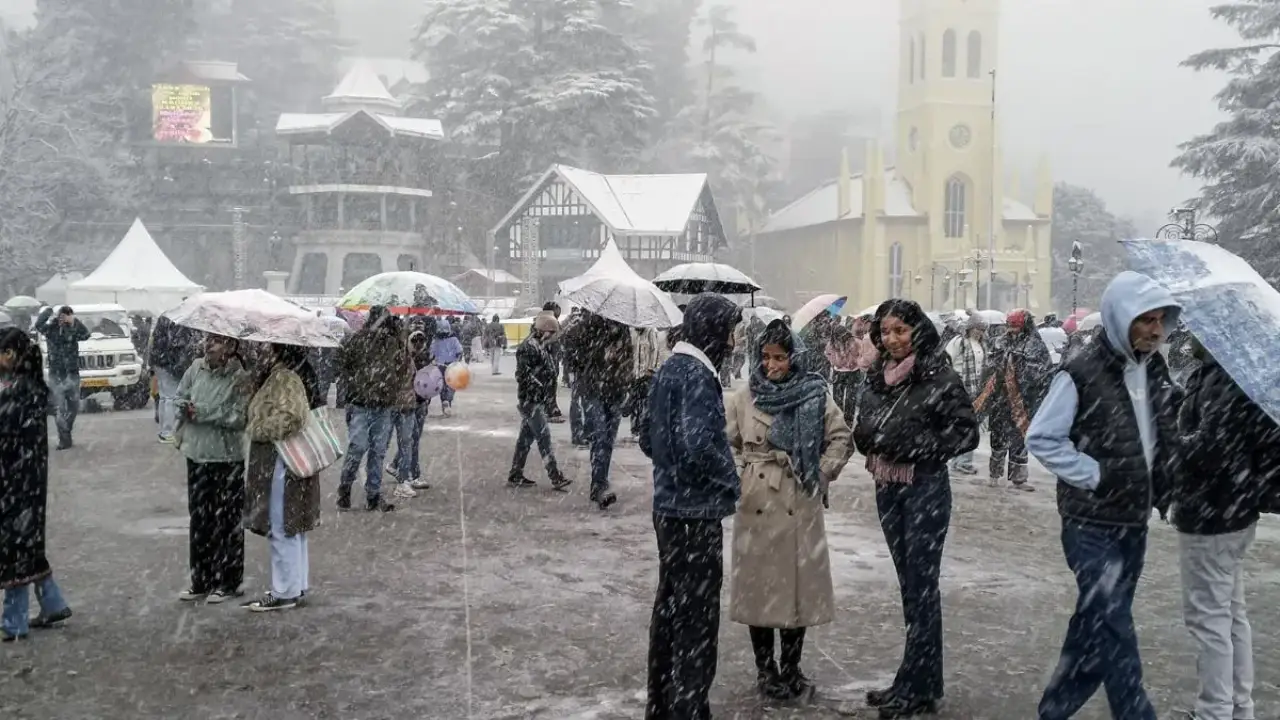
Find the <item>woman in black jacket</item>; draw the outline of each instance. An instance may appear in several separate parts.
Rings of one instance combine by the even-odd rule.
[[[880,718],[899,718],[934,712],[943,692],[943,646],[939,574],[944,542],[949,524],[952,501],[947,461],[976,448],[979,439],[977,422],[969,396],[941,346],[938,331],[916,302],[893,298],[878,308],[869,334],[880,355],[868,374],[854,436],[857,450],[867,457],[866,467],[875,480],[878,513],[899,580],[906,626],[905,652],[891,688],[868,692],[867,703],[880,708]]]

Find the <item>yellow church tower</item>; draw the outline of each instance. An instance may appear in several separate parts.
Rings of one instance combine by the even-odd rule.
[[[1018,199],[1019,187],[1005,188],[995,92],[999,54],[1000,0],[901,0],[899,94],[895,131],[898,175],[909,185],[913,207],[928,219],[926,236],[913,248],[906,248],[906,264],[927,277],[936,272],[953,276],[953,294],[966,295],[963,305],[987,307],[988,287],[995,288],[990,305],[1003,309],[1024,305],[1046,313],[1049,301],[1048,230],[1051,212],[1052,183],[1046,165],[1037,176],[1038,183],[1048,183],[1049,206],[1040,202],[1046,188],[1037,187],[1037,208],[1027,207]]]

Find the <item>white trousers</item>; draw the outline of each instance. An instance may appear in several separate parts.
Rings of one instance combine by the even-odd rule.
[[[277,457],[269,502],[270,533],[268,538],[270,549],[273,597],[293,600],[309,589],[309,559],[306,532],[290,536],[285,535],[284,510],[285,467],[281,458]]]
[[[1197,720],[1254,720],[1255,712],[1252,694],[1254,675],[1251,629],[1246,613],[1243,574],[1243,561],[1255,537],[1256,525],[1242,531],[1217,535],[1195,535],[1180,533],[1180,558],[1185,624],[1196,642],[1199,689],[1195,710]]]

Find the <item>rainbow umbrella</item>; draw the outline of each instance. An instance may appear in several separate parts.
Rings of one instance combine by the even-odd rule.
[[[792,328],[797,331],[801,330],[817,317],[824,313],[834,316],[838,316],[847,302],[847,296],[841,296],[833,294],[824,294],[813,298],[792,316]]]
[[[393,314],[434,315],[454,315],[477,314],[479,309],[471,299],[453,283],[437,276],[411,271],[397,271],[378,274],[363,281],[346,293],[338,305],[339,309],[347,310],[366,311],[374,306],[386,306]]]

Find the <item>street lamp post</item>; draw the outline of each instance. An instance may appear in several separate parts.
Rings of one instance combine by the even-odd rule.
[[[1207,224],[1196,222],[1197,212],[1195,208],[1179,207],[1172,210],[1170,214],[1174,221],[1162,227],[1156,232],[1156,237],[1160,239],[1179,240],[1192,240],[1213,243],[1218,242],[1218,234],[1215,228]]]
[[[974,256],[966,258],[962,260],[962,265],[961,275],[967,277],[969,272],[968,267],[972,265],[972,271],[975,288],[975,306],[981,307],[982,301],[982,292],[981,277],[983,258],[981,251],[977,251]],[[988,306],[991,300],[988,296]]]
[[[950,269],[937,263],[933,263],[930,267],[930,301],[929,310],[937,311],[936,302],[936,293],[937,279],[940,272],[943,276],[944,283],[950,281],[951,277],[951,273]],[[916,283],[920,283],[923,279],[918,273],[915,278]]]
[[[1078,283],[1079,277],[1084,267],[1084,263],[1082,255],[1082,247],[1079,241],[1074,241],[1068,263],[1068,268],[1072,275],[1073,280],[1072,297],[1072,317],[1075,317],[1078,307]]]

